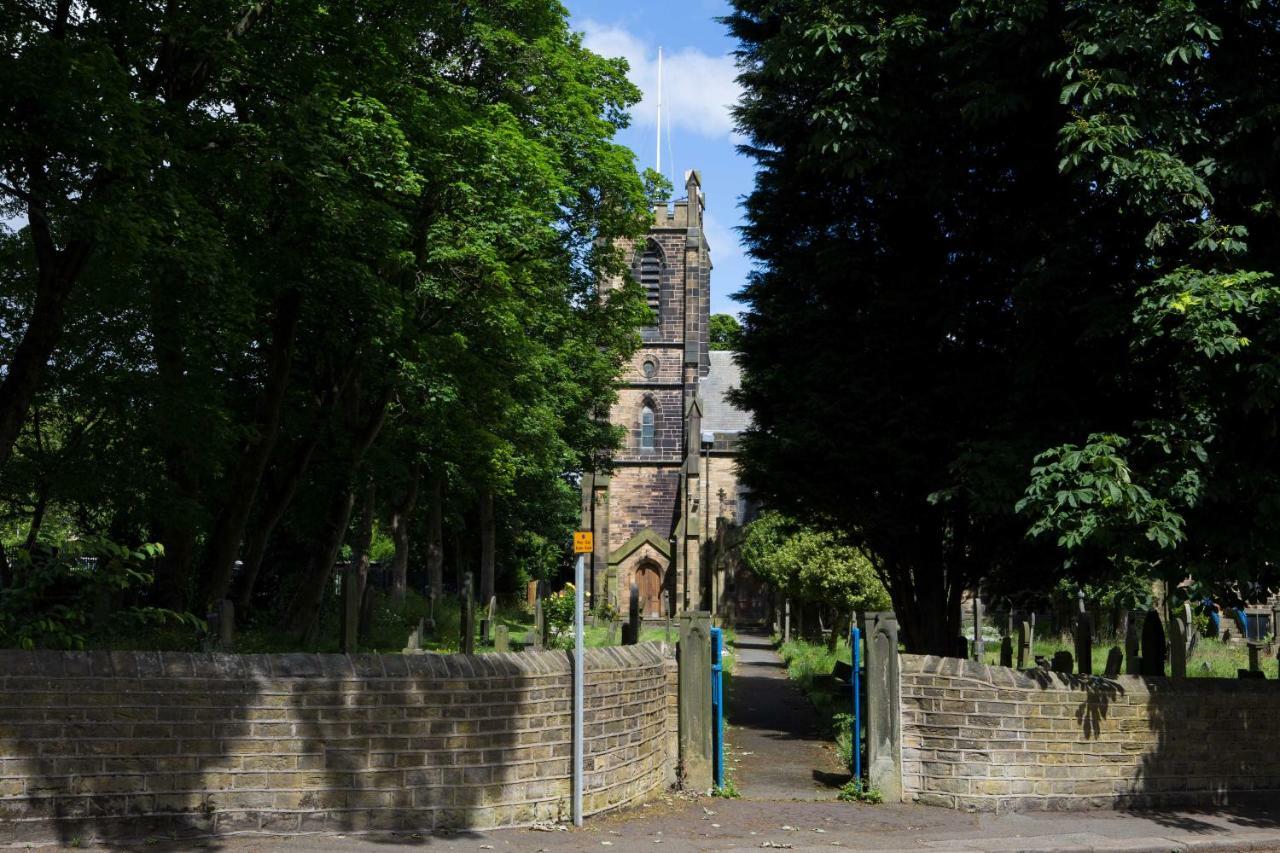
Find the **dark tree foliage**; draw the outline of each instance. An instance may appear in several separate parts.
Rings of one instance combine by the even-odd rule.
[[[625,63],[588,52],[555,0],[517,0],[499,4],[390,0],[330,4],[204,0],[176,4],[17,0],[0,9],[0,351],[0,544],[14,550],[93,536],[158,555],[129,594],[165,608],[202,612],[227,596],[308,638],[332,595],[335,563],[345,548],[359,557],[389,543],[397,598],[409,582],[443,588],[443,555],[459,570],[486,554],[485,588],[513,589],[528,574],[545,574],[573,525],[578,500],[568,475],[612,447],[616,434],[604,420],[618,371],[637,343],[644,307],[635,287],[602,293],[600,284],[626,270],[617,244],[644,231],[649,217],[645,186],[630,152],[612,141],[640,92],[627,81]],[[0,597],[29,580],[31,560],[0,562]],[[410,559],[425,529],[427,560]]]
[[[1048,583],[1065,568],[1082,576],[1110,571],[1118,564],[1115,541],[1073,550],[1032,512],[1016,513],[1040,452],[1104,433],[1133,433],[1155,417],[1188,424],[1197,405],[1172,382],[1193,353],[1176,341],[1137,353],[1152,322],[1178,314],[1152,290],[1162,277],[1194,258],[1196,236],[1180,233],[1155,247],[1151,229],[1160,221],[1196,222],[1183,204],[1176,217],[1163,208],[1188,179],[1153,151],[1174,138],[1182,71],[1163,54],[1137,48],[1159,10],[1118,3],[855,2],[835,5],[807,0],[738,0],[727,24],[739,40],[744,97],[737,116],[760,170],[747,206],[746,238],[760,266],[740,295],[748,305],[740,347],[745,374],[738,402],[752,410],[756,424],[746,439],[745,475],[756,492],[791,514],[834,522],[875,559],[913,650],[946,652],[958,632],[960,590],[983,577],[1008,585]],[[1270,72],[1240,61],[1276,39],[1273,3],[1202,4],[1238,22],[1230,59],[1219,54],[1225,43],[1189,59],[1253,81],[1234,84],[1234,97],[1256,101]],[[1273,116],[1254,105],[1254,127],[1200,146],[1200,156],[1225,156],[1230,148],[1264,156],[1250,171],[1232,170],[1227,197],[1259,202],[1250,181],[1274,179]],[[1113,81],[1142,78],[1166,102],[1113,115],[1111,140],[1077,130],[1091,121],[1078,99],[1113,97]],[[1120,537],[1137,554],[1151,549],[1142,525]],[[1195,14],[1178,21],[1178,45],[1203,39],[1184,27]],[[1087,65],[1124,64],[1112,77]],[[1240,297],[1248,303],[1256,283],[1245,281]]]

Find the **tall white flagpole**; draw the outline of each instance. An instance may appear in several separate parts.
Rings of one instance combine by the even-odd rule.
[[[658,52],[657,73],[658,81],[657,104],[656,162],[655,165],[655,172],[662,174],[661,155],[662,111],[662,49],[659,45]]]

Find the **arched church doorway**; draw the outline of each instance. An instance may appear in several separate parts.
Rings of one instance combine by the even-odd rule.
[[[644,561],[636,568],[636,579],[642,615],[646,618],[657,618],[661,616],[661,603],[662,595],[661,570],[657,564],[651,561]]]

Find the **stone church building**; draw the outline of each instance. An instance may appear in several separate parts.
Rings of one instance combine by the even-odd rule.
[[[612,470],[584,476],[582,528],[593,530],[595,547],[588,569],[593,601],[611,601],[625,613],[631,582],[638,586],[643,614],[649,618],[666,617],[687,609],[704,609],[730,619],[736,607],[741,618],[760,618],[757,585],[740,569],[733,555],[740,525],[750,519],[751,498],[736,480],[737,435],[749,425],[749,417],[729,404],[725,394],[737,384],[739,373],[731,352],[709,350],[710,250],[702,227],[705,202],[698,171],[686,174],[686,198],[655,206],[654,221],[644,242],[634,247],[632,275],[642,286],[657,323],[642,329],[642,345],[624,372],[609,420],[627,429],[623,446],[613,455]]]

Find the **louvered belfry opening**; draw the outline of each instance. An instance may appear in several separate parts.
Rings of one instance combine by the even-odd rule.
[[[660,302],[662,263],[661,255],[654,243],[649,243],[639,260],[637,279],[645,291],[647,304],[656,314],[660,309]]]

